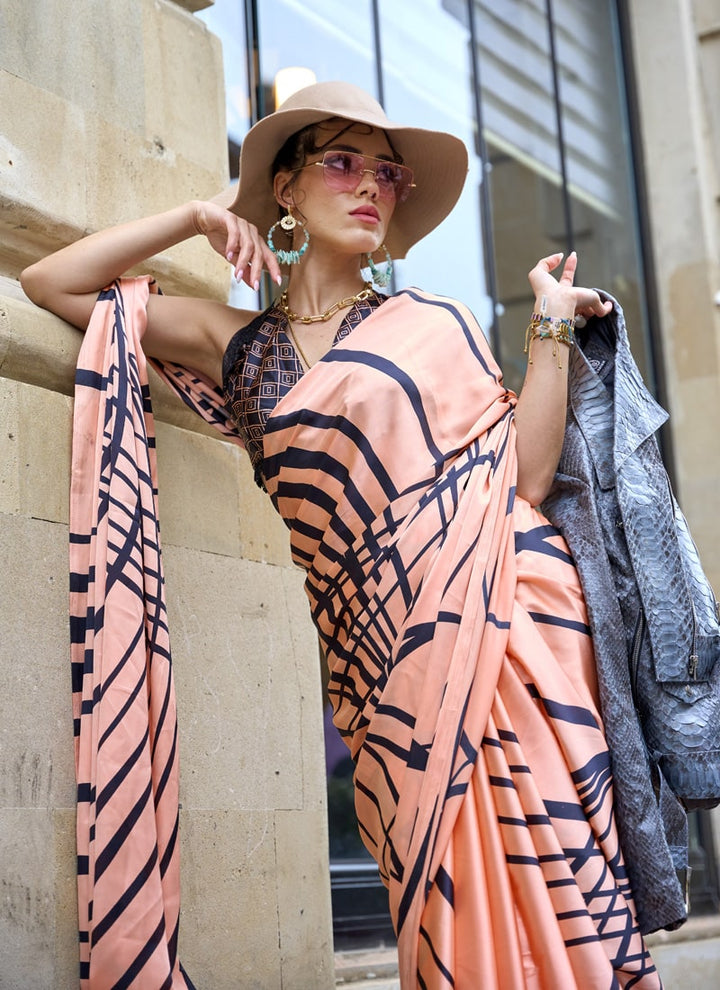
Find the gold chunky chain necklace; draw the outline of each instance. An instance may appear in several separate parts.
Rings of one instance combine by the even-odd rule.
[[[335,303],[322,313],[314,315],[300,315],[292,311],[289,307],[287,295],[287,289],[282,293],[278,305],[289,321],[304,324],[312,324],[326,322],[342,309],[348,308],[358,302],[365,301],[373,294],[372,282],[365,282],[362,290],[355,295],[346,297]]]

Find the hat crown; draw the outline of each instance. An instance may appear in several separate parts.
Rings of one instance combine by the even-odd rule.
[[[342,82],[321,82],[300,89],[286,99],[280,106],[277,112],[302,109],[327,112],[328,117],[339,116],[351,119],[359,118],[364,120],[368,118],[375,118],[380,126],[389,122],[381,105],[369,94],[353,84]]]

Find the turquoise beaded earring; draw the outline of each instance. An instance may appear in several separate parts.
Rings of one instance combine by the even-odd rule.
[[[384,271],[380,271],[373,261],[371,253],[366,254],[366,263],[364,267],[369,268],[373,282],[380,287],[387,287],[390,283],[393,271],[393,263],[392,258],[384,242],[378,250],[383,250],[385,253],[385,262],[386,266]]]
[[[302,221],[293,216],[289,207],[287,214],[272,225],[267,234],[267,244],[280,263],[289,265],[298,263],[309,246],[310,236]],[[275,247],[272,235],[279,225],[291,238],[296,227],[300,227],[304,235],[304,242],[299,249],[284,250]]]

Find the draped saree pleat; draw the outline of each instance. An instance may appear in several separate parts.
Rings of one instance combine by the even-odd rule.
[[[85,990],[191,988],[177,957],[179,911],[178,776],[177,726],[157,517],[154,435],[144,357],[139,343],[145,324],[148,279],[136,279],[114,285],[100,295],[79,356],[75,390],[70,519],[70,582],[71,650],[77,791],[77,850],[80,963],[80,984]]]
[[[282,398],[267,422],[262,473],[269,493],[290,530],[293,559],[307,570],[306,589],[330,672],[329,689],[335,720],[355,759],[356,806],[362,838],[380,865],[398,938],[402,987],[410,988],[564,988],[660,987],[660,981],[639,933],[613,818],[610,763],[597,708],[591,640],[577,575],[563,540],[542,516],[516,495],[514,396],[507,391],[481,332],[468,310],[452,301],[408,289],[391,298],[335,347]]]

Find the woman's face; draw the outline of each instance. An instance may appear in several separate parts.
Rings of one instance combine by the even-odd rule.
[[[322,245],[344,254],[358,254],[375,251],[383,242],[396,205],[394,196],[378,184],[375,173],[376,159],[395,162],[394,153],[383,131],[360,125],[347,126],[333,122],[322,125],[318,130],[317,142],[322,150],[308,156],[305,167],[293,173],[281,172],[276,176],[275,188],[279,203],[284,206],[291,205],[297,208],[316,248]],[[325,152],[349,152],[366,156],[365,167],[356,185],[353,178],[339,184],[351,187],[338,189],[338,176],[333,172],[326,176],[324,167],[319,164]],[[295,180],[285,191],[281,200],[282,191],[293,174]]]

